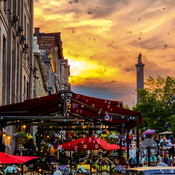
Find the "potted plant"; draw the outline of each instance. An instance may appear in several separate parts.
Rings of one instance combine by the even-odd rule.
[[[87,170],[85,166],[80,166],[82,167],[78,167],[76,171],[76,175],[90,175],[90,170],[88,168]]]
[[[111,131],[110,133],[109,131],[106,141],[111,144],[116,144],[116,141],[117,143],[119,133],[114,131]]]
[[[62,175],[66,175],[70,174],[70,168],[66,165],[61,165],[61,167],[60,165],[58,169],[62,172]]]
[[[6,170],[5,168],[4,170],[4,174],[18,174],[19,173],[19,169],[21,168],[15,166],[15,165],[11,166],[7,166]]]
[[[45,162],[46,159],[49,158],[50,154],[50,149],[54,146],[52,144],[44,142],[41,142],[40,145],[41,150],[40,151],[40,160],[43,162]]]
[[[126,169],[121,165],[117,166],[115,166],[112,172],[113,172],[113,175],[125,175],[126,171]]]
[[[28,133],[21,131],[19,132],[18,132],[12,135],[12,138],[15,139],[18,144],[25,144],[27,140],[29,140],[33,138],[32,135],[31,135]]]

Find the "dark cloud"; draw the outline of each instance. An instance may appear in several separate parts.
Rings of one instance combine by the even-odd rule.
[[[161,38],[158,36],[154,36],[148,39],[145,39],[141,40],[138,42],[131,42],[130,45],[132,45],[136,47],[138,46],[143,49],[149,50],[162,49],[164,44],[162,42]],[[143,37],[144,39],[144,36]]]

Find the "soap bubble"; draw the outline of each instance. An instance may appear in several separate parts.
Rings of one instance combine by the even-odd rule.
[[[70,2],[68,3],[72,5],[72,1],[68,1]]]
[[[109,110],[110,106],[110,105],[108,105],[107,107]]]
[[[162,9],[165,10],[165,8]]]
[[[154,125],[155,124],[158,122],[154,121]]]
[[[128,72],[131,70],[128,68],[125,70]]]
[[[138,40],[141,40],[143,38],[139,37]]]
[[[87,147],[87,145],[83,145],[83,148],[86,149]]]
[[[118,64],[119,67],[123,66],[121,65],[123,64]]]
[[[59,150],[62,149],[62,145],[59,145],[58,148]]]
[[[164,43],[164,47],[167,47],[169,45],[165,44]]]
[[[96,150],[98,147],[98,145],[95,145]]]
[[[84,105],[81,105],[81,108],[84,108]]]
[[[95,107],[95,104],[92,104],[92,107]]]
[[[86,99],[86,102],[88,102],[88,99]]]
[[[125,127],[125,123],[124,124],[123,122],[122,127]]]
[[[94,39],[93,37],[93,41],[96,41],[95,37]]]
[[[72,33],[75,34],[76,33],[75,30],[72,30]]]
[[[107,122],[110,118],[108,114],[106,114],[104,118]]]
[[[155,112],[155,109],[153,109],[153,112]]]
[[[142,19],[138,18],[139,21]]]
[[[88,37],[89,40],[91,40],[91,37]]]
[[[82,144],[84,144],[84,141],[81,141]]]
[[[160,120],[160,117],[158,117],[158,120]]]
[[[74,150],[77,150],[77,146],[74,146]]]
[[[76,0],[75,1],[75,3],[78,3],[80,1]]]
[[[91,14],[90,10],[88,13],[89,14]]]

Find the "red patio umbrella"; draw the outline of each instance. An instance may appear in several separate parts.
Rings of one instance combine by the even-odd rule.
[[[35,159],[40,157],[25,156],[16,156],[8,154],[1,152],[0,153],[0,163],[3,164],[19,163],[24,163],[30,160]]]
[[[90,137],[78,139],[78,140],[73,141],[62,144],[57,147],[59,147],[69,151],[73,151],[78,150],[78,151],[87,150],[115,150],[120,149],[120,146],[119,146],[115,144],[108,144],[107,141],[97,138],[93,137],[95,136],[90,136]],[[124,147],[123,149],[125,149]]]

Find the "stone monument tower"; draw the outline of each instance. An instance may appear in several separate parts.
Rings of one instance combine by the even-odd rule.
[[[137,74],[137,89],[144,89],[144,68],[145,64],[143,64],[141,60],[142,56],[141,52],[138,57],[138,63],[135,65]],[[137,93],[137,102],[139,100],[138,95]]]

